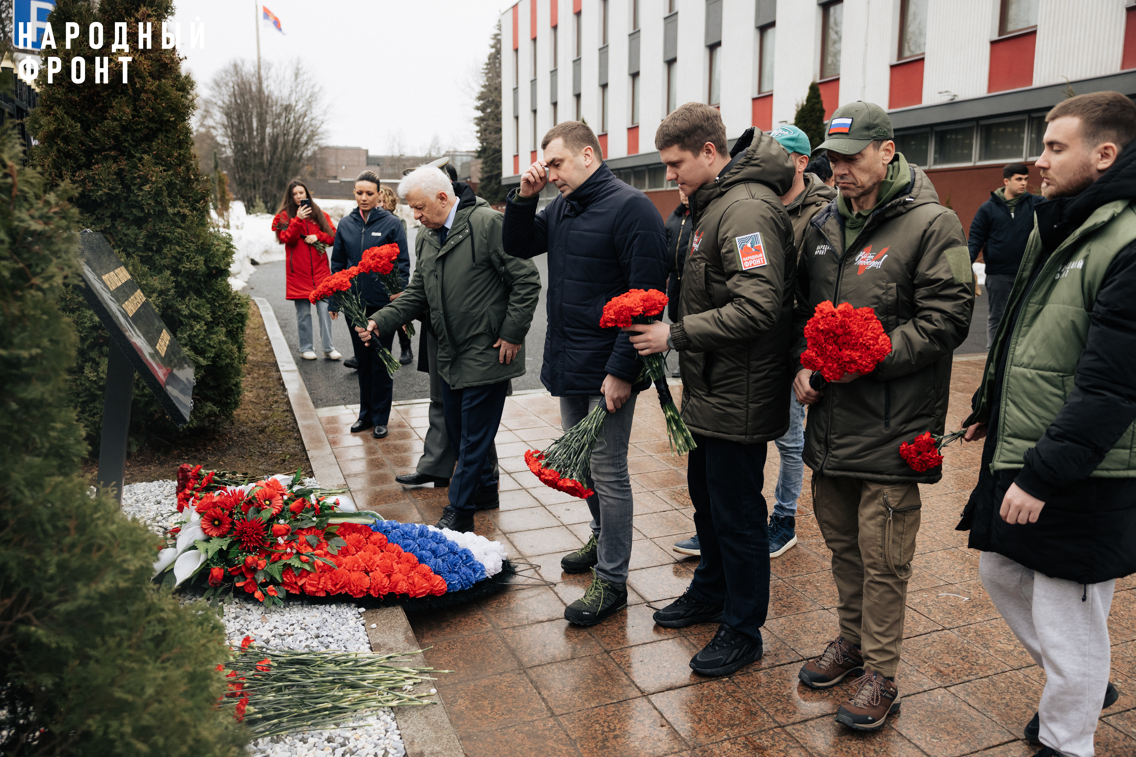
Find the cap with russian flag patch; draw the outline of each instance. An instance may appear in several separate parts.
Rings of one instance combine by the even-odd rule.
[[[826,139],[814,151],[831,151],[846,155],[858,154],[874,140],[895,138],[891,121],[885,110],[877,104],[858,101],[842,106],[833,113],[826,132]]]

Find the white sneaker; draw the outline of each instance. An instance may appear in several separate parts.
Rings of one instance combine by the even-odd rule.
[[[334,360],[340,360],[342,356],[337,350],[333,349],[332,350],[324,353],[325,359]]]
[[[301,357],[306,360],[313,360],[317,359],[317,354],[313,351],[309,350],[302,353]]]

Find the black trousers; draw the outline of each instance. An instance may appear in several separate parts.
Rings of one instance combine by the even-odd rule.
[[[695,510],[694,518],[702,557],[691,584],[691,591],[703,600],[724,605],[723,624],[760,641],[760,629],[767,617],[770,592],[770,565],[767,524],[768,514],[766,501],[762,494],[763,473],[767,452],[766,443],[748,445],[694,435],[697,446],[688,456],[688,488]]]
[[[481,386],[453,390],[443,379],[442,384],[444,413],[449,442],[458,460],[448,489],[450,503],[455,509],[473,512],[473,497],[477,490],[483,488],[497,488],[498,480],[494,442],[503,411],[508,385],[507,381]]]
[[[358,367],[357,374],[360,390],[360,406],[359,419],[377,426],[388,426],[393,394],[393,380],[377,356],[377,350],[372,340],[372,346],[368,347],[359,338],[353,327],[349,324],[348,329]],[[393,333],[380,334],[378,342],[389,351],[393,342]]]

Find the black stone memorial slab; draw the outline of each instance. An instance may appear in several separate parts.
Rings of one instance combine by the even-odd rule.
[[[80,288],[86,300],[111,336],[103,417],[99,470],[99,486],[121,499],[132,394],[133,375],[136,371],[159,400],[173,422],[180,428],[188,423],[193,404],[194,366],[102,234],[85,229],[80,235],[80,271],[84,286]]]

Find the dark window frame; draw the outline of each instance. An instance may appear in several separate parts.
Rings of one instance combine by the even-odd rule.
[[[767,90],[762,90],[761,85],[764,75],[765,43],[765,34],[772,29],[775,33],[776,26],[776,22],[764,25],[758,29],[757,74],[757,96],[767,95],[773,92],[772,86]]]
[[[926,36],[924,39],[924,47],[923,51],[905,56],[903,52],[908,6],[912,0],[900,0],[899,33],[897,39],[897,55],[896,62],[905,62],[924,58],[926,53]]]
[[[720,76],[721,62],[720,57],[722,46],[721,42],[708,46],[708,59],[709,63],[708,68],[708,77],[707,104],[713,106],[720,106],[721,94],[721,85]],[[714,95],[715,60],[716,52],[719,58],[717,70],[719,75],[718,90],[718,101],[713,103]]]
[[[820,54],[820,72],[819,81],[840,78],[839,63],[838,61],[838,71],[834,74],[827,74],[824,69],[828,43],[828,36],[829,14],[831,10],[837,6],[843,6],[843,0],[834,0],[821,6],[822,20]],[[842,33],[843,29],[841,23],[841,44],[842,42]]]
[[[1016,29],[1010,30],[1006,28],[1007,24],[1007,15],[1009,0],[999,0],[999,13],[998,38],[1012,36],[1037,30],[1037,23]]]

